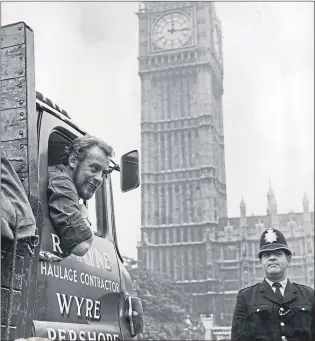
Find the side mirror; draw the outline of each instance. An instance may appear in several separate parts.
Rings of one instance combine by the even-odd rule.
[[[134,150],[130,152],[125,154],[121,157],[120,172],[120,183],[122,192],[126,192],[132,190],[136,188],[140,185],[139,172],[139,154],[137,150]]]

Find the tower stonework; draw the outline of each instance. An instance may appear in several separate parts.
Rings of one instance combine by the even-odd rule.
[[[314,212],[309,211],[309,201],[306,194],[303,199],[303,213],[278,214],[276,197],[271,187],[267,194],[267,215],[247,216],[247,204],[243,199],[240,204],[240,216],[233,218],[227,217],[222,101],[223,87],[223,67],[221,25],[212,2],[156,2],[142,3],[139,12],[139,74],[141,82],[141,240],[138,245],[138,259],[143,266],[151,271],[163,273],[172,278],[192,296],[192,311],[212,318],[215,325],[230,326],[237,293],[240,289],[263,280],[263,271],[258,258],[259,240],[263,231],[268,228],[277,228],[283,232],[293,253],[293,257],[289,270],[289,280],[314,287]]]
[[[141,181],[141,241],[138,246],[138,258],[145,267],[153,271],[163,272],[184,286],[185,290],[193,295],[193,306],[201,312],[207,313],[207,306],[217,306],[216,293],[219,289],[218,270],[213,260],[217,251],[214,244],[215,232],[219,218],[227,215],[223,122],[222,110],[223,74],[221,23],[216,16],[213,2],[146,2],[139,7],[139,74],[141,81],[141,142],[142,146]]]

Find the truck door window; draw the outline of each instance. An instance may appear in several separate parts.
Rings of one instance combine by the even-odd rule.
[[[98,224],[99,226],[97,219],[96,200],[96,195],[93,196],[93,197],[86,202],[85,202],[81,199],[79,200],[79,204],[85,205],[87,207],[88,211],[89,217],[88,217],[91,224],[91,229],[93,233],[97,235],[98,233]]]
[[[48,145],[48,166],[52,166],[61,164],[62,162],[62,158],[64,153],[65,147],[71,141],[71,137],[65,135],[60,132],[56,131],[53,131],[50,135]]]
[[[86,202],[80,199],[78,204],[84,204],[88,209],[89,215],[89,219],[93,233],[99,236],[106,236],[105,229],[106,224],[103,224],[103,213],[101,210],[102,205],[96,203],[102,202],[102,191],[103,185],[97,190],[95,194],[91,199]],[[48,166],[58,165],[62,163],[62,158],[64,154],[65,147],[67,144],[77,137],[66,133],[63,128],[63,131],[53,131],[50,135],[49,139],[48,152]]]
[[[88,199],[87,206],[89,214],[89,220],[91,224],[91,228],[94,234],[97,234],[98,230],[97,216],[96,209],[96,203],[95,194],[89,201]]]
[[[113,215],[112,202],[112,197],[111,188],[110,184],[111,184],[110,180],[110,176],[105,180],[106,192],[106,204],[107,220],[109,228],[111,228],[113,225],[113,218],[112,213]]]

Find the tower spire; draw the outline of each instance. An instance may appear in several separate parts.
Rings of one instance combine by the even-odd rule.
[[[272,188],[270,176],[269,179],[269,189],[267,195],[268,198],[274,197],[274,193]]]
[[[308,197],[306,193],[304,193],[303,200],[303,211],[306,213],[310,212],[309,211],[309,201]]]
[[[243,196],[240,203],[240,209],[241,217],[244,218],[246,217],[246,205],[244,201]]]
[[[271,185],[271,181],[269,177],[269,189],[267,194],[268,202],[267,213],[270,217],[270,221],[271,227],[273,226],[278,225],[277,208],[277,203],[276,201],[274,192]]]

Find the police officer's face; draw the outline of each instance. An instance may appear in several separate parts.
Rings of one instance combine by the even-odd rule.
[[[274,250],[276,251],[264,252],[261,257],[261,261],[265,275],[268,278],[281,278],[285,276],[285,274],[286,270],[289,265],[291,260],[291,256],[289,256],[282,250]]]
[[[76,187],[80,198],[84,200],[89,200],[94,194],[99,186],[101,185],[109,167],[109,158],[105,154],[103,150],[97,146],[93,146],[87,151],[87,155],[85,159],[78,162],[77,163],[74,169],[73,178]]]

